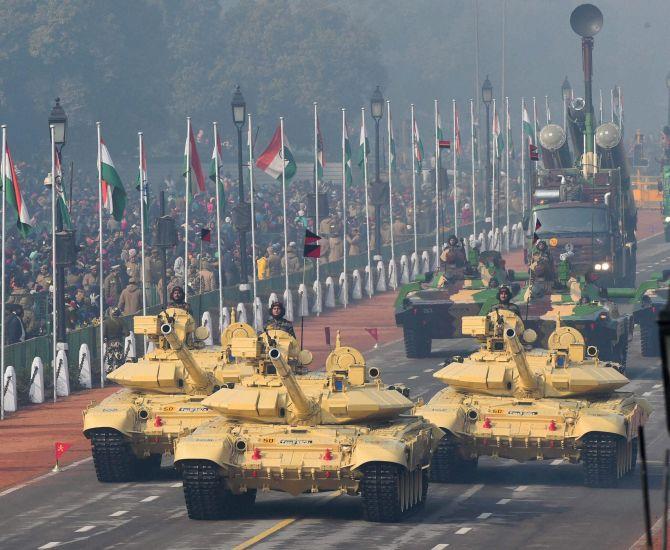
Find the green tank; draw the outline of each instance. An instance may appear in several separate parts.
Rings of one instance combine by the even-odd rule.
[[[364,515],[368,521],[394,522],[424,504],[428,488],[428,467],[438,431],[428,422],[410,413],[415,404],[401,392],[383,386],[377,368],[367,368],[362,354],[356,349],[340,345],[338,334],[336,347],[327,358],[325,372],[296,376],[281,350],[268,338],[268,361],[259,365],[255,375],[244,379],[233,389],[223,389],[204,400],[203,405],[223,415],[200,426],[192,434],[178,438],[175,448],[175,465],[182,472],[186,507],[190,518],[201,520],[222,519],[244,515],[254,503],[258,491],[282,491],[293,495],[331,491],[362,496]]]
[[[155,476],[160,470],[162,455],[171,453],[177,437],[190,432],[204,421],[218,415],[203,404],[203,399],[223,387],[232,387],[245,377],[254,374],[254,366],[260,359],[261,342],[251,325],[233,322],[223,333],[221,347],[206,347],[203,342],[209,336],[206,327],[196,327],[192,316],[181,308],[170,308],[155,316],[138,316],[134,318],[134,331],[137,336],[146,336],[155,348],[136,362],[128,362],[108,374],[108,379],[123,388],[98,403],[91,403],[83,413],[83,433],[90,441],[97,478],[102,482],[119,482]],[[293,358],[297,353],[297,342],[287,334],[276,335]]]
[[[595,348],[586,345],[580,333],[557,322],[546,349],[530,347],[536,336],[531,329],[525,329],[520,319],[510,311],[498,311],[485,316],[463,318],[463,331],[482,340],[481,348],[467,358],[458,358],[434,374],[435,378],[448,385],[415,412],[440,427],[444,435],[434,455],[431,467],[432,480],[443,482],[460,482],[465,476],[474,474],[479,456],[513,459],[520,461],[564,459],[572,463],[582,462],[586,486],[611,487],[635,468],[637,452],[637,430],[652,412],[646,400],[636,397],[634,393],[619,390],[630,381],[620,373],[617,365],[600,359]]]

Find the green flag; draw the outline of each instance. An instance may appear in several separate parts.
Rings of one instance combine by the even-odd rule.
[[[523,133],[527,140],[531,143],[533,143],[533,137],[534,135],[533,128],[525,103],[523,109],[522,119]]]
[[[345,182],[347,187],[351,185],[353,180],[352,175],[351,147],[346,126],[344,123],[343,128],[342,139],[343,149],[344,159],[343,157],[345,176]]]
[[[358,157],[358,166],[362,168],[365,160],[370,152],[370,148],[369,143],[364,126],[365,125],[361,124],[359,144]]]

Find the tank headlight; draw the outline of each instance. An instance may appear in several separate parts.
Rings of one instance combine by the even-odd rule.
[[[594,269],[597,271],[601,271],[602,269],[602,264],[598,263],[596,265],[595,263]]]
[[[603,262],[601,265],[603,271],[608,271],[610,268],[610,264],[607,262]]]

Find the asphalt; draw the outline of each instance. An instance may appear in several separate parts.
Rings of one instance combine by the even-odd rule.
[[[616,489],[590,489],[582,486],[581,466],[554,462],[518,464],[509,460],[481,460],[476,480],[472,484],[431,485],[425,509],[399,524],[380,525],[363,522],[359,498],[326,494],[293,497],[279,493],[260,494],[252,516],[239,520],[212,522],[193,522],[186,517],[180,481],[166,470],[163,479],[154,482],[111,485],[97,483],[90,459],[85,459],[57,474],[44,476],[0,494],[0,548],[145,548],[184,549],[249,547],[262,548],[412,548],[440,550],[447,548],[613,548],[629,548],[643,533],[643,521],[639,469]],[[646,397],[656,409],[646,427],[653,516],[661,516],[662,457],[669,443],[663,412],[663,395],[659,359],[641,357],[637,330],[630,348],[627,374],[632,382],[626,387]],[[391,342],[367,353],[368,364],[380,367],[385,383],[403,382],[411,388],[413,397],[430,398],[442,385],[431,376],[445,358],[474,349],[472,340],[435,341],[432,356],[421,360],[406,360],[401,341]],[[640,281],[654,271],[670,267],[670,246],[657,236],[643,241],[638,252]]]

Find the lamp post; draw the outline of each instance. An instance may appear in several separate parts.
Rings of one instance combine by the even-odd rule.
[[[65,265],[71,265],[71,254],[73,247],[73,231],[64,231],[62,214],[60,208],[56,208],[56,246],[52,253],[55,257],[56,268],[55,279],[56,294],[54,298],[53,306],[56,312],[56,341],[66,350],[66,328],[64,320],[64,305],[65,301],[64,280]],[[48,119],[48,124],[51,140],[51,127],[53,127],[54,143],[62,165],[62,149],[66,143],[68,117],[60,103],[60,98],[56,98]],[[55,174],[52,174],[51,184],[56,185]],[[102,288],[102,280],[99,287]],[[60,185],[64,185],[61,180]]]
[[[371,97],[371,114],[375,122],[375,181],[374,183],[375,191],[373,199],[375,206],[375,250],[376,255],[375,260],[381,260],[381,252],[382,248],[381,237],[381,226],[382,204],[384,200],[385,191],[382,188],[382,183],[380,180],[380,150],[379,127],[380,120],[383,116],[384,106],[384,99],[379,86],[377,86]]]
[[[562,96],[563,100],[563,123],[564,131],[567,127],[567,111],[569,103],[572,98],[572,88],[566,76],[561,87]]]
[[[491,151],[490,134],[490,107],[493,97],[493,90],[488,74],[482,86],[482,99],[486,108],[486,146],[487,158],[486,173],[485,198],[485,221],[490,229],[492,221],[491,212],[492,205],[491,200],[491,194],[489,188],[491,184],[492,180]]]
[[[233,121],[237,129],[238,141],[238,204],[233,216],[235,225],[239,234],[240,262],[240,276],[241,280],[240,291],[248,291],[248,285],[247,265],[246,256],[246,233],[250,226],[249,211],[244,199],[243,167],[242,152],[242,129],[245,123],[246,113],[246,104],[238,85],[234,93],[231,103]]]

